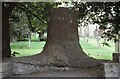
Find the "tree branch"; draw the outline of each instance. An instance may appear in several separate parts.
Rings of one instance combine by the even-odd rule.
[[[46,23],[42,20],[36,15],[27,9],[25,6],[22,5],[16,5],[17,7],[26,12],[29,13],[38,19],[41,23]],[[20,6],[23,6],[23,7]],[[24,8],[23,8],[24,7]]]
[[[29,25],[28,26],[33,33],[34,31],[34,30],[32,26],[31,19],[30,21],[30,17],[27,12],[25,12],[28,19]]]

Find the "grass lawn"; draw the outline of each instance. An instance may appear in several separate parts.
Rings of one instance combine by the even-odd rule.
[[[23,56],[27,56],[36,54],[41,52],[42,51],[45,44],[45,42],[31,42],[31,47],[28,47],[28,42],[15,42],[17,43],[13,43],[9,44],[11,45],[11,50],[12,52],[16,51],[14,52],[18,52],[21,54],[19,55],[16,54],[17,57]]]
[[[87,54],[91,57],[93,57],[97,59],[103,59],[112,60],[112,53],[114,53],[114,51],[115,47],[113,42],[109,42],[109,43],[111,47],[105,46],[104,47],[101,43],[104,41],[102,40],[100,40],[100,46],[102,47],[99,47],[98,42],[97,43],[96,39],[89,39],[88,43],[85,39],[80,39],[80,43],[82,47],[86,54]]]
[[[87,54],[91,57],[93,57],[97,59],[106,59],[111,60],[112,58],[112,54],[114,51],[114,43],[110,42],[109,45],[110,43],[111,47],[104,46],[103,48],[102,44],[100,48],[98,45],[98,42],[94,39],[89,39],[88,43],[86,40],[82,39],[80,39],[80,43],[83,49],[86,53]],[[42,51],[45,44],[45,42],[31,42],[31,47],[28,47],[28,42],[18,42],[14,43],[11,43],[11,48],[12,52],[15,52],[13,51],[18,52],[21,54],[19,55],[15,55],[18,57],[23,56],[27,56],[36,54],[41,52]],[[101,39],[100,44],[102,41]]]

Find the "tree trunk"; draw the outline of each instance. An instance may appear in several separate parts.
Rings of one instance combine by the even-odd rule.
[[[50,19],[48,23],[48,36],[47,40],[43,53],[47,53],[49,61],[48,59],[48,63],[50,64],[54,64],[56,66],[63,66],[80,67],[87,67],[100,64],[101,63],[99,63],[94,59],[87,56],[83,51],[79,43],[78,27],[77,18],[77,12],[74,10],[62,8],[57,8],[59,9],[52,9],[49,14],[50,14]]]
[[[3,16],[2,14],[2,56],[5,57],[10,57],[11,52],[10,49],[9,43],[10,43],[9,30],[9,17],[5,12],[3,8],[2,12]]]
[[[7,3],[7,6],[8,5],[10,6],[8,7],[7,7],[3,4],[6,4],[6,3],[3,2],[2,5],[2,55],[3,59],[5,57],[11,57],[10,43],[10,37],[9,33],[10,29],[9,31],[10,27],[9,22],[9,17],[15,5],[15,3],[10,2],[12,3]]]
[[[2,38],[1,40],[2,36],[2,26],[1,28],[2,24],[2,19],[1,17],[0,20],[0,52],[2,52]],[[2,12],[1,14],[2,10],[2,2],[0,2],[0,12],[1,10],[0,15],[2,17]],[[0,53],[0,64],[2,61],[2,53]]]

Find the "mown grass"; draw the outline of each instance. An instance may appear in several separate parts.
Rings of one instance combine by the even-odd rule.
[[[45,42],[31,42],[31,47],[28,46],[29,43],[25,41],[26,42],[22,41],[19,41],[21,42],[11,43],[11,49],[13,53],[14,51],[20,53],[20,55],[18,55],[16,54],[17,57],[23,56],[27,56],[36,54],[41,52],[42,51],[45,44]]]
[[[93,57],[97,59],[104,59],[111,60],[112,58],[112,54],[114,51],[114,43],[112,42],[109,43],[111,46],[112,47],[102,46],[102,44],[101,45],[101,47],[98,46],[98,42],[94,39],[89,39],[88,43],[86,40],[82,39],[80,39],[80,42],[81,46],[85,52],[87,54],[91,57]],[[13,51],[18,52],[21,54],[19,55],[15,55],[18,57],[23,56],[27,56],[36,54],[41,52],[42,51],[45,44],[45,42],[31,42],[31,47],[28,47],[28,42],[18,42],[14,43],[11,43],[11,48],[12,52],[15,52]],[[102,39],[100,42],[101,44],[102,42]]]
[[[107,42],[109,43],[111,47],[105,46],[104,46],[101,44],[103,41],[104,40],[100,40],[99,45],[100,43],[100,48],[97,41],[95,40],[97,39],[89,39],[88,43],[85,39],[81,39],[80,43],[82,47],[86,54],[87,54],[91,57],[93,57],[97,59],[103,59],[112,60],[112,53],[114,53],[114,48],[115,50],[114,43],[110,41],[111,42]]]

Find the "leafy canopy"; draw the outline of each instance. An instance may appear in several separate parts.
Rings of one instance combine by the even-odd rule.
[[[65,7],[74,9],[78,11],[78,19],[79,25],[85,24],[82,26],[87,26],[89,23],[94,24],[98,24],[100,29],[104,30],[104,32],[102,36],[103,38],[107,38],[107,40],[111,40],[114,39],[115,41],[115,43],[118,39],[119,35],[118,33],[120,29],[120,20],[119,22],[120,16],[120,2],[61,2],[57,3],[59,2],[25,2],[23,3],[18,3],[15,8],[13,12],[12,13],[14,19],[16,19],[15,21],[18,22],[21,22],[21,24],[27,24],[26,26],[28,27],[30,31],[36,32],[44,30],[48,29],[47,28],[48,12],[50,8],[57,8],[58,6],[59,5],[63,3],[66,4],[67,5],[63,7]],[[18,23],[18,27],[19,26],[21,25]],[[12,22],[14,22],[14,21],[13,19]],[[24,21],[19,21],[22,20]],[[26,18],[26,22],[25,20]],[[22,26],[23,28],[23,25]]]

